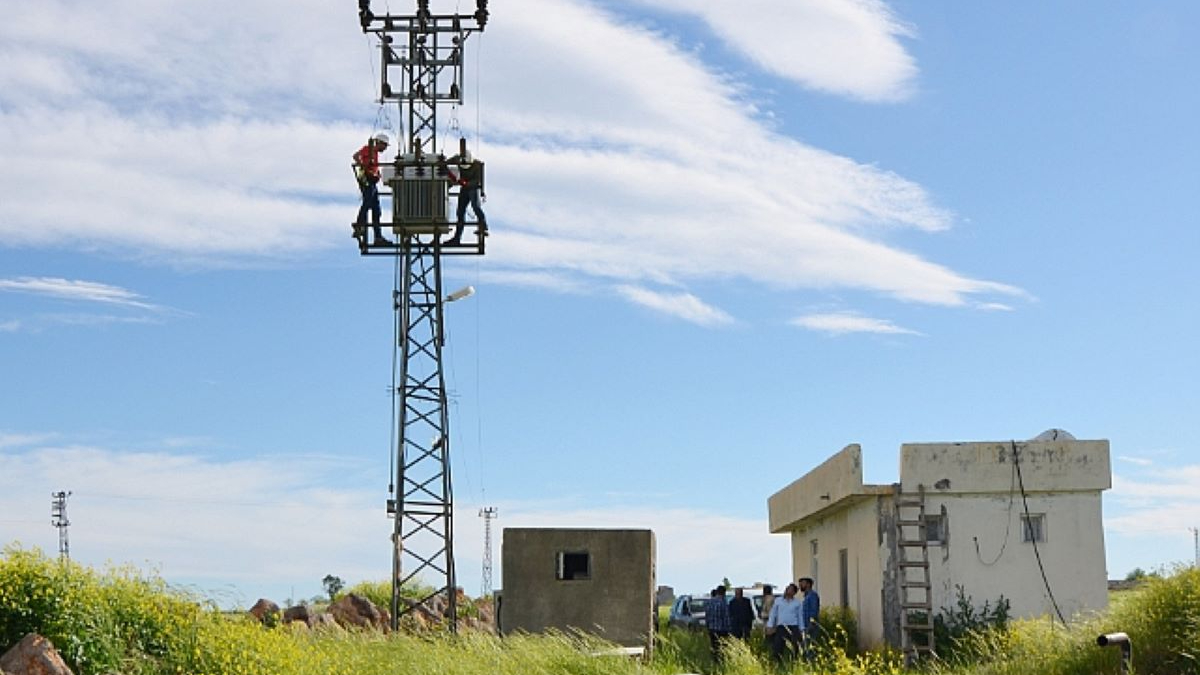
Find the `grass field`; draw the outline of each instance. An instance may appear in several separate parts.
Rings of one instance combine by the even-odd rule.
[[[31,631],[50,637],[77,674],[174,675],[438,674],[501,675],[555,674],[668,675],[685,672],[760,675],[779,672],[831,675],[888,675],[902,672],[901,659],[893,652],[854,653],[844,646],[829,645],[813,663],[796,663],[777,671],[758,642],[734,645],[720,670],[709,661],[707,638],[699,633],[661,631],[652,658],[644,662],[602,654],[609,645],[588,636],[562,634],[498,638],[485,633],[384,635],[335,629],[316,632],[290,626],[267,628],[247,618],[225,616],[208,602],[168,587],[162,580],[127,567],[98,571],[11,546],[0,553],[0,653]],[[1097,634],[1122,629],[1134,639],[1136,672],[1157,675],[1200,675],[1200,571],[1185,569],[1124,594],[1108,612],[1065,628],[1042,620],[1016,621],[1004,629],[971,633],[959,641],[952,658],[922,668],[935,675],[1088,675],[1119,672],[1118,652],[1095,647]]]

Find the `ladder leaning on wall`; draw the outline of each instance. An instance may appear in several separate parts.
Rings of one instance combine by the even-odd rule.
[[[910,664],[924,657],[935,656],[930,568],[928,549],[924,486],[919,484],[917,492],[904,493],[898,486],[894,494],[898,551],[902,646],[906,661]]]

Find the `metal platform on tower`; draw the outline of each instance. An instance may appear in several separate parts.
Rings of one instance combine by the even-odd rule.
[[[391,221],[353,223],[352,227],[361,255],[396,257],[397,271],[393,295],[396,324],[393,366],[394,472],[386,510],[393,519],[391,628],[397,628],[403,615],[417,611],[429,617],[434,604],[444,606],[447,629],[456,631],[457,591],[453,552],[453,493],[451,481],[449,413],[442,363],[444,304],[457,296],[443,293],[441,260],[446,255],[484,255],[487,227],[479,203],[483,196],[483,163],[471,157],[464,139],[458,139],[457,148],[442,149],[438,136],[438,107],[462,105],[464,89],[464,45],[469,36],[484,29],[488,19],[487,0],[477,0],[474,14],[432,14],[429,0],[418,0],[415,15],[375,14],[369,0],[357,0],[362,31],[377,38],[381,56],[379,99],[381,109],[392,103],[400,110],[402,143],[394,160],[381,162],[373,151],[370,155],[372,185],[364,187],[364,212],[368,195],[378,190],[380,211],[391,214]],[[401,600],[400,588],[413,582],[433,588],[424,598]],[[387,135],[380,133],[382,150],[387,148]],[[464,217],[468,204],[477,219]],[[390,209],[382,210],[382,199],[390,200]]]
[[[450,179],[452,157],[448,160],[443,154],[434,159],[399,157],[393,162],[381,166],[383,183],[391,189],[379,191],[380,202],[390,202],[391,221],[382,221],[378,224],[389,237],[388,243],[376,243],[371,236],[374,223],[352,223],[352,236],[357,240],[361,255],[399,255],[399,250],[415,246],[437,244],[443,255],[484,255],[488,227],[474,218],[463,217],[461,232],[471,234],[469,238],[458,237],[458,241],[447,241],[458,230],[459,222],[456,218],[452,220],[448,205],[463,199],[462,188]]]

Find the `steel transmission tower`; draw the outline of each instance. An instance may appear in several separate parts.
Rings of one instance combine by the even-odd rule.
[[[52,525],[58,529],[59,535],[59,550],[60,560],[70,560],[68,529],[70,524],[67,512],[67,498],[73,493],[61,491],[55,493],[51,493],[52,499],[51,507]]]
[[[486,507],[480,510],[479,514],[485,521],[483,562],[482,567],[482,580],[481,597],[490,598],[493,590],[492,573],[493,566],[492,561],[492,538],[491,523],[494,518],[498,517],[498,509],[494,507]]]
[[[453,504],[449,452],[450,440],[447,398],[442,363],[444,304],[441,261],[442,255],[483,255],[485,234],[475,222],[476,241],[444,246],[439,239],[452,229],[447,219],[447,205],[454,192],[447,173],[446,152],[438,142],[438,107],[461,105],[464,88],[464,44],[470,34],[483,30],[488,18],[487,0],[477,0],[474,14],[432,14],[428,0],[418,0],[414,15],[375,14],[368,0],[358,0],[359,19],[363,32],[377,36],[381,55],[380,106],[395,104],[407,131],[395,161],[381,165],[389,191],[381,191],[381,197],[392,197],[392,222],[381,223],[395,234],[395,243],[368,242],[364,224],[354,226],[361,254],[394,256],[397,262],[396,285],[392,294],[397,326],[394,365],[395,475],[389,489],[388,512],[394,519],[391,615],[393,629],[398,628],[400,617],[443,596],[449,630],[456,631],[456,586],[453,553]],[[411,603],[401,600],[400,587],[418,577],[435,588],[430,594]],[[451,151],[465,154],[465,140]]]

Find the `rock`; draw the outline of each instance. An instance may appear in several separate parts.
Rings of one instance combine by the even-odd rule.
[[[301,622],[309,626],[311,619],[309,609],[307,605],[300,605],[287,608],[284,612],[282,618],[283,623]]]
[[[278,619],[280,610],[279,606],[275,603],[267,599],[260,598],[247,612],[260,622],[266,624]]]
[[[347,627],[370,628],[386,630],[387,626],[383,614],[370,600],[355,594],[347,594],[329,606],[329,612],[340,626]]]
[[[0,673],[6,673],[10,675],[73,675],[70,670],[49,640],[42,636],[31,633],[25,637],[0,658]]]
[[[318,613],[310,615],[309,626],[314,629],[340,629],[339,625],[331,614],[327,613]]]

